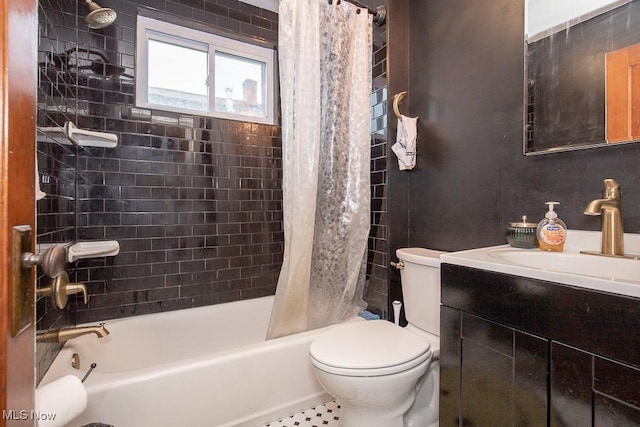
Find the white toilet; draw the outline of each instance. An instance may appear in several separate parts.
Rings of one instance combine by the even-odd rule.
[[[316,376],[328,393],[337,398],[342,407],[341,426],[346,427],[434,427],[438,426],[440,329],[439,315],[440,309],[440,252],[421,248],[397,249],[396,254],[404,266],[401,275],[405,312],[409,324],[404,329],[384,320],[375,320],[351,323],[336,327],[314,340],[310,347],[310,355]]]

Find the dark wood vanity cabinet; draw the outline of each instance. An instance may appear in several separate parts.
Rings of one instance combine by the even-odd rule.
[[[601,427],[640,426],[640,299],[449,264],[442,265],[440,427],[457,426],[552,426]]]

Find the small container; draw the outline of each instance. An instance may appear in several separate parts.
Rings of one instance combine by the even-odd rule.
[[[537,248],[539,245],[536,235],[537,223],[532,223],[527,221],[527,216],[523,215],[521,222],[510,222],[506,232],[506,236],[508,244],[513,247],[527,249]]]

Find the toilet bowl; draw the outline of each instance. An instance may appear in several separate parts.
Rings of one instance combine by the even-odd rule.
[[[426,373],[433,354],[427,341],[421,337],[384,320],[374,320],[350,324],[333,330],[314,340],[310,348],[311,361],[319,381],[326,390],[340,401],[343,409],[341,419],[344,426],[397,427],[403,426],[403,415],[414,403],[416,382]],[[394,343],[385,347],[380,347],[381,342]]]
[[[439,349],[439,316],[440,290],[439,257],[441,252],[419,248],[406,248],[395,252],[403,265],[401,272],[406,319],[410,322],[405,329],[385,320],[375,320],[352,323],[336,327],[314,340],[310,347],[310,357],[317,379],[327,392],[336,398],[342,406],[341,425],[345,427],[430,427],[438,425]]]

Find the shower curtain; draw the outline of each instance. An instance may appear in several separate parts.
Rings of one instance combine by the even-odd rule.
[[[366,11],[346,2],[319,0],[281,0],[279,8],[279,59],[281,91],[283,152],[283,205],[285,245],[283,263],[278,282],[267,338],[273,338],[334,324],[360,312],[366,305],[363,299],[368,234],[370,225],[370,119],[372,16]]]

